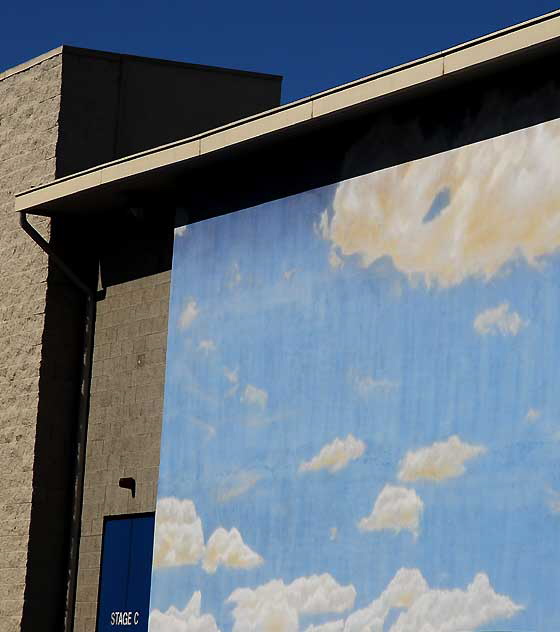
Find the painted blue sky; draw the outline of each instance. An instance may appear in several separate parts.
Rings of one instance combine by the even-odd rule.
[[[411,632],[425,624],[430,632],[500,629],[543,632],[556,629],[560,616],[556,588],[560,582],[558,531],[560,527],[560,389],[556,386],[560,353],[560,256],[560,195],[547,156],[558,155],[560,124],[552,122],[465,148],[178,229],[175,238],[162,447],[158,499],[190,500],[192,506],[169,506],[155,517],[169,541],[153,575],[151,608],[165,613],[173,605],[180,612],[198,590],[202,597],[201,611],[216,619],[202,625],[198,609],[186,630],[265,630],[274,597],[289,613],[274,630],[316,630],[311,625],[338,621],[324,631],[364,629],[360,616],[376,631]],[[282,587],[273,598],[255,590],[273,580],[289,583],[327,573],[325,605],[298,605]],[[407,598],[394,596],[401,582],[408,586]],[[242,586],[253,590],[225,603]],[[181,533],[182,552],[173,551]]]

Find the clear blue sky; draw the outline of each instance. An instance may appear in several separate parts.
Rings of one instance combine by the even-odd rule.
[[[553,10],[559,6],[554,0],[529,0],[452,2],[440,0],[424,2],[380,2],[356,0],[329,2],[307,2],[291,0],[280,2],[222,2],[101,0],[52,2],[32,0],[27,2],[2,2],[0,16],[0,69],[10,67],[64,43],[84,47],[281,74],[285,76],[283,100],[287,102],[453,45]]]

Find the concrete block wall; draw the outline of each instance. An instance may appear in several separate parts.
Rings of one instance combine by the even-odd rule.
[[[65,612],[68,540],[75,452],[75,433],[83,336],[84,299],[18,225],[13,194],[130,152],[177,138],[278,104],[281,78],[63,47],[0,74],[0,270],[0,564],[0,632],[62,629]],[[33,223],[84,279],[93,284],[99,258],[103,259],[105,296],[99,301],[93,377],[76,615],[77,630],[94,630],[103,516],[154,510],[158,474],[172,226],[170,213],[160,214],[156,231],[152,225],[131,237],[127,220],[113,242],[106,235],[114,233],[113,218],[97,233],[86,218],[32,219]],[[120,476],[133,476],[137,482],[136,498],[117,486]],[[174,97],[161,100],[161,93]]]
[[[171,209],[158,209],[148,216],[139,217],[126,212],[114,215],[97,225],[95,239],[102,245],[99,252],[99,285],[101,289],[98,294],[90,404],[75,619],[75,632],[95,632],[104,517],[151,512],[155,511],[157,489],[163,400],[174,215]],[[120,477],[133,477],[136,482],[136,493],[118,486]]]
[[[106,288],[105,297],[97,303],[97,312],[84,496],[75,625],[76,632],[95,632],[103,523],[103,516],[150,512],[155,510],[158,473],[165,365],[170,272],[163,272]],[[136,494],[133,498],[130,490],[119,488],[118,483],[120,477],[133,477],[136,481]]]
[[[48,260],[20,228],[13,207],[13,193],[53,180],[56,172],[56,150],[61,92],[62,54],[59,50],[0,75],[0,270],[0,403],[0,632],[11,632],[20,629],[24,606],[33,493],[33,475],[43,335],[46,305]],[[44,235],[49,236],[49,221],[37,222]]]

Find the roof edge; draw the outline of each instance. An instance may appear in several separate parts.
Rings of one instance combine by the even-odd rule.
[[[263,73],[247,70],[200,64],[178,60],[109,51],[80,47],[64,44],[61,48],[65,54],[106,59],[127,59],[147,63],[159,64],[169,66],[176,66],[188,69],[237,75],[278,81],[283,79],[282,75],[270,73]]]
[[[553,40],[560,40],[560,9],[552,12],[433,54],[277,107],[202,133],[110,162],[89,169],[16,194],[16,211],[25,211],[84,190],[167,166],[232,146],[268,133],[280,131],[301,123],[368,102],[373,102],[381,97],[415,87],[510,55]]]
[[[0,81],[29,69],[34,66],[44,62],[51,58],[63,53],[64,46],[61,45],[40,55],[15,66],[6,69],[0,72]]]

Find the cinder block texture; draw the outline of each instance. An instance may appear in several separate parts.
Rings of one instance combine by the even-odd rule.
[[[172,242],[172,214],[160,212],[149,218],[136,218],[129,216],[114,218],[106,228],[100,258],[100,282],[103,286],[97,306],[96,328],[92,378],[83,511],[75,626],[80,632],[94,632],[100,569],[100,556],[104,516],[150,512],[155,510],[159,463],[160,440],[163,400]],[[136,482],[135,496],[127,489],[118,487],[120,477],[133,477]]]
[[[68,546],[73,492],[80,371],[83,360],[84,297],[20,228],[14,208],[14,194],[129,153],[174,140],[278,104],[281,78],[63,47],[0,75],[0,369],[0,631],[63,630],[68,569]],[[101,258],[106,296],[99,304],[92,391],[90,440],[88,445],[76,619],[77,629],[94,629],[103,515],[153,511],[158,469],[172,225],[169,214],[159,213],[156,227],[130,229],[131,216],[124,218],[117,241],[106,238],[115,234],[112,218],[102,230],[82,218],[32,219],[34,224],[78,274],[94,287]],[[118,487],[119,476],[133,476],[137,481],[137,497]]]
[[[13,211],[13,193],[54,179],[56,170],[56,150],[61,92],[62,55],[60,51],[48,58],[15,72],[0,74],[0,270],[0,402],[0,632],[20,630],[25,597],[29,538],[34,490],[33,475],[43,337],[46,307],[48,266],[47,259],[19,227],[18,218]],[[43,220],[37,224],[48,239],[50,232],[49,221]]]
[[[2,553],[0,557],[0,630],[60,629],[64,616],[72,474],[75,453],[74,436],[81,348],[83,335],[83,298],[19,226],[12,199],[15,192],[51,181],[57,176],[61,117],[63,51],[59,48],[51,54],[0,75],[0,304],[0,542]],[[71,222],[66,226],[35,217],[33,222],[46,239],[83,274],[87,266],[81,265],[76,247],[76,226]],[[81,247],[80,258],[86,253]]]

